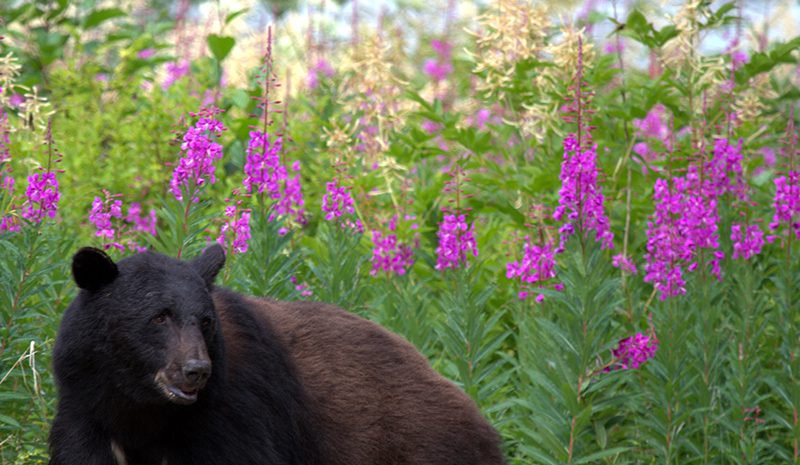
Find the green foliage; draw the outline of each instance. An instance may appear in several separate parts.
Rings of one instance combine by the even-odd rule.
[[[15,463],[46,463],[46,446],[42,439],[48,432],[55,401],[51,394],[54,389],[50,368],[50,354],[54,340],[53,326],[72,294],[72,286],[68,278],[64,257],[69,256],[75,248],[74,239],[67,237],[53,224],[31,225],[18,234],[0,234],[0,247],[4,251],[0,260],[0,413],[0,460]]]
[[[233,48],[236,42],[234,38],[229,36],[223,36],[215,34],[210,34],[207,38],[208,46],[216,60],[220,62],[224,60]]]
[[[609,365],[609,347],[615,341],[614,314],[620,305],[619,278],[614,276],[610,264],[598,247],[591,242],[586,244],[587,250],[582,252],[577,240],[573,239],[570,250],[559,264],[558,277],[570,292],[548,292],[540,310],[518,304],[515,314],[519,331],[519,376],[516,381],[517,403],[521,412],[515,422],[517,427],[518,455],[550,464],[564,463],[571,464],[586,463],[619,458],[629,449],[629,441],[625,435],[626,411],[636,398],[624,389],[630,381],[631,373],[623,371],[605,373],[604,368]]]
[[[363,268],[367,258],[361,243],[362,234],[357,232],[354,228],[338,222],[324,222],[319,224],[317,234],[317,240],[309,245],[308,268],[318,286],[314,286],[315,298],[321,301],[333,303],[347,309],[361,313],[367,311],[360,306],[364,304]]]

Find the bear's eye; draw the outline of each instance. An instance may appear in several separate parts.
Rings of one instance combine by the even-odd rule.
[[[164,309],[151,319],[152,324],[160,325],[165,324],[170,315],[170,311],[168,309]]]

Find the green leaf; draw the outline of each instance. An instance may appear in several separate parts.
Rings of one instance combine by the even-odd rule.
[[[630,13],[626,22],[626,28],[627,28],[640,34],[646,36],[650,29],[649,24],[643,14],[639,10],[635,10]]]
[[[92,11],[87,17],[83,25],[83,29],[90,29],[98,26],[104,22],[113,18],[122,17],[127,15],[124,11],[119,8],[107,8],[103,9],[97,9]]]
[[[3,414],[0,414],[0,423],[3,423],[11,426],[15,428],[21,428],[21,424],[18,421],[11,417]]]
[[[594,453],[583,457],[573,462],[576,465],[587,463],[592,463],[597,462],[607,457],[620,454],[628,450],[628,448],[622,447],[616,447]]]
[[[224,22],[226,26],[236,18],[243,14],[247,13],[249,10],[249,8],[244,8],[237,11],[231,13],[227,15]]]
[[[210,34],[207,38],[208,46],[215,58],[220,62],[224,60],[230,52],[235,44],[235,38],[228,36],[222,36],[215,34]]]
[[[25,400],[30,399],[30,395],[25,393],[18,392],[12,391],[5,392],[0,392],[0,401],[19,400]]]

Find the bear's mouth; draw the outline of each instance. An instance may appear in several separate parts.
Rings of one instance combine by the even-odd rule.
[[[199,387],[180,386],[169,383],[165,374],[161,371],[155,376],[155,384],[163,395],[171,402],[183,405],[190,405],[198,400]]]

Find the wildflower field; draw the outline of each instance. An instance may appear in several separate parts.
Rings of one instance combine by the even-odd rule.
[[[247,294],[335,303],[401,334],[427,356],[434,368],[466,390],[502,436],[509,464],[800,464],[800,107],[800,9],[795,1],[588,1],[582,2],[403,0],[381,3],[339,0],[232,2],[177,1],[11,0],[0,5],[0,464],[47,463],[47,437],[57,398],[49,360],[61,315],[76,293],[69,269],[71,255],[85,244],[105,248],[114,260],[149,249],[186,259],[216,240],[226,248],[228,260],[218,282]]]

